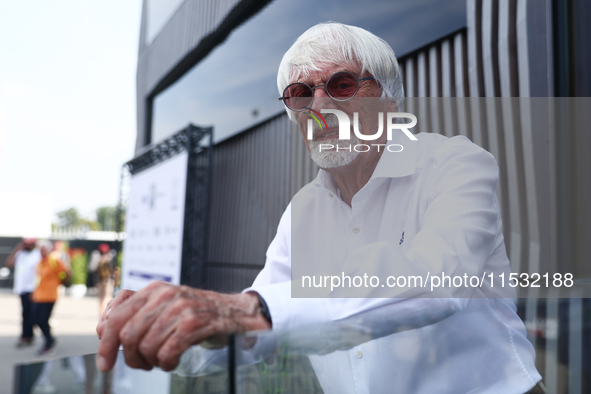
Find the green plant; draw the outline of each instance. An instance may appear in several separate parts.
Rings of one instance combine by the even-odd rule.
[[[116,221],[117,207],[113,206],[103,206],[96,209],[95,213],[96,213],[97,222],[99,226],[101,231],[111,231],[116,230]]]
[[[56,213],[57,223],[52,223],[52,231],[59,229],[63,230],[72,229],[76,230],[82,228],[87,227],[88,230],[96,231],[101,230],[101,225],[96,221],[85,218],[82,217],[77,208],[73,207]]]
[[[72,284],[86,284],[87,274],[88,254],[86,250],[81,248],[71,250],[71,257],[72,279]]]

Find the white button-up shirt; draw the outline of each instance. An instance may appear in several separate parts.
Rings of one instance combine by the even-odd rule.
[[[258,291],[268,305],[273,322],[273,330],[285,330],[366,316],[365,321],[378,338],[347,350],[309,357],[326,393],[525,393],[541,378],[534,365],[534,349],[527,339],[524,325],[516,313],[511,293],[503,293],[498,281],[491,285],[488,275],[509,274],[510,268],[504,244],[499,207],[495,192],[498,179],[498,167],[493,156],[464,137],[447,138],[438,134],[417,134],[418,142],[404,143],[404,153],[384,152],[370,180],[353,198],[350,207],[343,202],[330,174],[321,170],[315,180],[303,188],[293,199],[281,219],[276,236],[268,249],[266,264],[249,290]],[[432,293],[430,288],[366,286],[355,288],[303,287],[302,274],[313,275],[315,265],[321,265],[315,272],[335,274],[377,276],[383,284],[389,275],[462,275],[485,277],[481,287],[441,287]]]
[[[34,249],[30,251],[24,250],[18,251],[15,255],[14,282],[13,287],[13,292],[19,295],[25,293],[33,292],[36,287],[37,267],[42,258],[38,249]]]

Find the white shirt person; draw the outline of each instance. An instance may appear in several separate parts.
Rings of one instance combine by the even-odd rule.
[[[37,241],[32,238],[26,238],[19,244],[15,248],[6,260],[7,267],[14,267],[14,272],[13,293],[20,296],[22,308],[22,332],[16,347],[29,346],[33,344],[34,338],[33,328],[34,322],[33,302],[30,297],[37,285],[37,268],[41,259],[40,251],[35,246]]]
[[[301,35],[285,54],[278,71],[278,88],[291,119],[297,123],[313,160],[322,168],[316,180],[297,193],[281,220],[276,238],[269,247],[266,265],[250,289],[241,294],[232,295],[155,283],[137,293],[123,291],[115,298],[96,328],[101,340],[97,365],[104,371],[113,367],[119,345],[123,345],[126,362],[132,367],[174,369],[184,349],[213,336],[267,328],[296,330],[316,323],[333,322],[367,316],[366,324],[377,338],[348,350],[311,358],[323,387],[332,392],[476,392],[526,393],[541,378],[534,366],[534,353],[512,303],[487,283],[478,287],[442,287],[435,290],[417,287],[365,287],[356,289],[324,289],[313,298],[297,298],[298,269],[324,263],[334,273],[336,268],[348,275],[367,273],[384,281],[388,276],[449,275],[479,275],[509,272],[495,191],[499,171],[492,156],[463,137],[448,138],[435,135],[419,135],[416,145],[404,145],[407,153],[415,149],[414,159],[381,149],[388,143],[385,132],[371,140],[372,148],[366,152],[346,151],[346,145],[362,144],[379,129],[380,116],[374,116],[374,103],[382,113],[399,112],[404,95],[402,79],[395,55],[387,43],[361,28],[334,23],[316,25]],[[312,139],[308,139],[308,120],[324,110],[340,110],[352,118],[357,112],[361,136],[351,132],[352,140],[341,140],[333,117],[327,117],[323,128],[313,123]],[[266,316],[257,292],[267,304],[271,316]],[[321,151],[321,144],[333,144],[334,148]]]
[[[500,286],[499,275],[503,273],[508,277],[509,263],[504,247],[499,207],[494,190],[498,179],[498,168],[493,157],[464,137],[449,138],[440,135],[422,133],[417,136],[416,158],[385,151],[369,181],[354,197],[350,207],[341,201],[329,173],[321,169],[316,179],[296,194],[282,218],[275,238],[268,250],[266,264],[250,289],[258,292],[265,299],[273,320],[273,328],[280,331],[355,318],[362,319],[380,337],[343,351],[310,357],[324,391],[328,393],[463,393],[478,388],[479,393],[524,393],[541,379],[534,365],[534,349],[526,337],[525,327],[516,313],[515,305]],[[357,280],[358,287],[346,283],[338,289],[344,297],[364,295],[359,298],[335,298],[329,278],[328,287],[310,288],[309,281],[302,283],[303,264],[308,261],[323,265],[318,271],[328,272],[328,265],[344,262],[336,276],[361,277],[365,274],[379,278],[381,284],[375,287]],[[482,286],[445,286],[446,298],[435,298],[440,292],[431,293],[430,282],[423,288],[415,286],[388,287],[387,277],[426,277],[428,271],[433,275],[480,277],[486,278]],[[310,298],[314,290],[321,290],[325,297]],[[498,280],[491,288],[490,273]]]
[[[36,286],[37,267],[41,259],[41,255],[38,249],[35,248],[30,250],[24,249],[17,251],[14,257],[14,281],[13,290],[14,294],[20,295],[26,293],[31,293],[35,290]]]

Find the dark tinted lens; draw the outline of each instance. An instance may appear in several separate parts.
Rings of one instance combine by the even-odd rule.
[[[338,99],[347,99],[352,97],[355,95],[357,88],[357,79],[352,74],[345,72],[341,72],[333,75],[328,82],[327,87],[328,91],[333,98]]]
[[[312,89],[308,85],[301,83],[295,83],[289,86],[284,90],[285,103],[289,108],[294,109],[303,109],[308,107],[311,105],[313,98],[313,94]]]

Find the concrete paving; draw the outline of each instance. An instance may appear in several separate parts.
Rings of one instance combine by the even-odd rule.
[[[94,297],[86,297],[78,299],[67,296],[61,296],[58,300],[54,308],[50,322],[52,333],[58,340],[57,353],[53,358],[59,358],[96,353],[99,343],[95,330],[98,317],[98,299]],[[0,289],[0,394],[13,394],[14,364],[31,363],[44,361],[48,358],[41,358],[34,355],[43,343],[43,337],[37,327],[35,332],[36,340],[33,346],[18,349],[15,345],[21,332],[21,311],[20,298],[12,294],[10,290]]]

